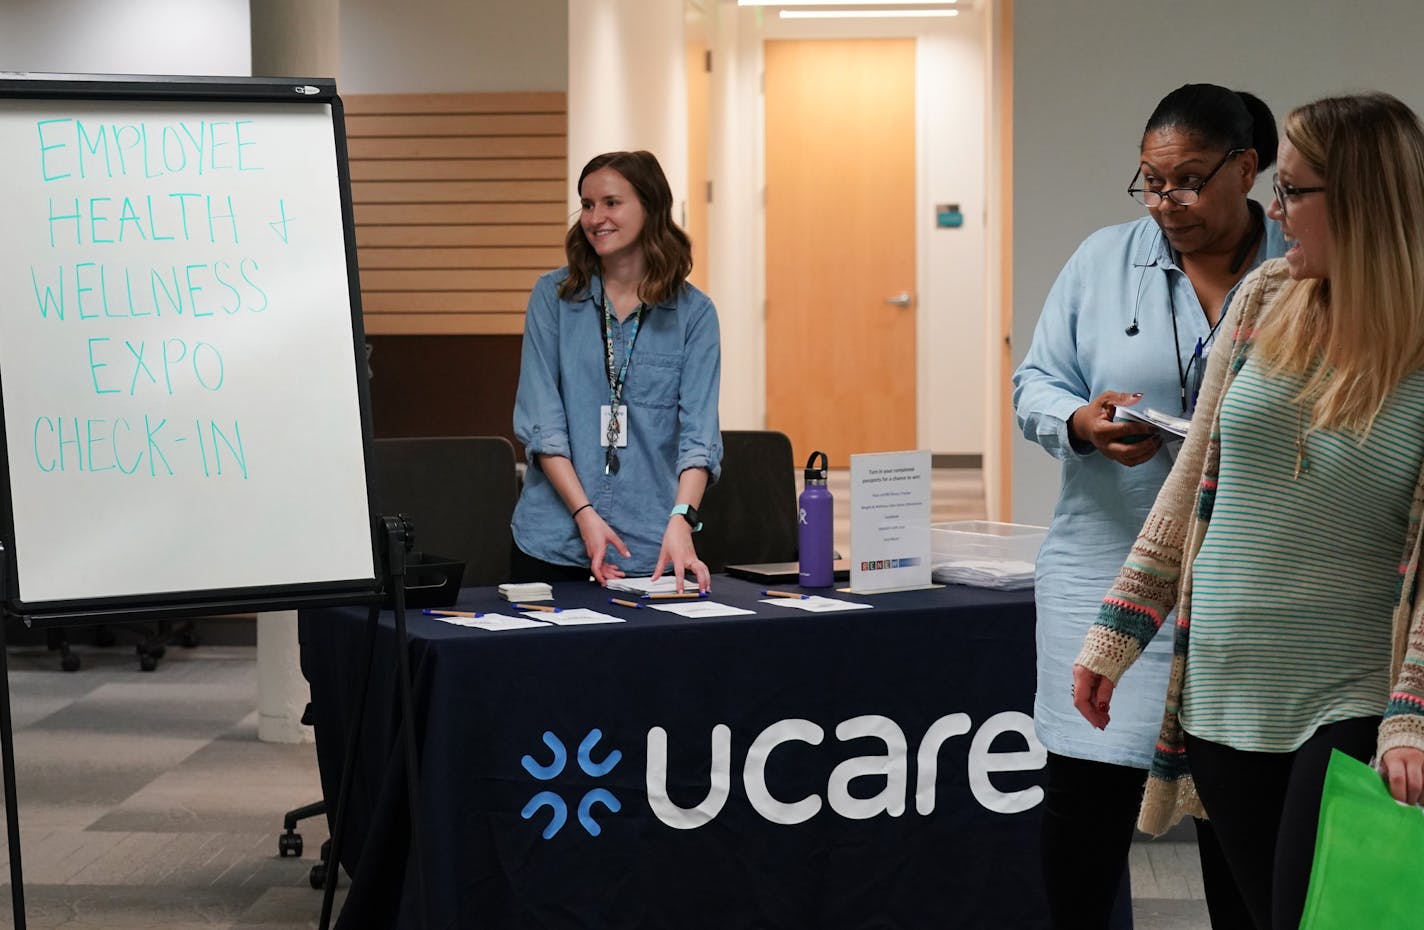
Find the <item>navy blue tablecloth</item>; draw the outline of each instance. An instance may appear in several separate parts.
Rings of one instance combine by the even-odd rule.
[[[755,616],[698,620],[607,605],[608,592],[589,584],[556,585],[556,605],[598,607],[627,623],[496,632],[459,628],[413,611],[408,614],[421,778],[425,891],[431,928],[599,928],[835,930],[839,928],[1036,928],[1046,926],[1037,861],[1042,750],[1030,736],[1034,669],[1032,592],[1002,593],[959,587],[863,597],[873,609],[817,615],[759,602],[760,587],[718,576],[712,599],[756,610]],[[389,612],[380,621],[342,863],[354,877],[337,925],[345,930],[418,926],[394,678],[394,630]],[[323,788],[334,809],[349,710],[359,683],[368,616],[362,609],[326,609],[301,612],[302,666],[311,686]],[[490,588],[463,591],[460,609],[513,612]]]

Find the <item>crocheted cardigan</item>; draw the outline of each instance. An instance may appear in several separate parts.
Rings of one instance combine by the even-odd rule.
[[[1182,694],[1191,614],[1193,561],[1202,544],[1212,512],[1220,463],[1220,401],[1246,360],[1261,315],[1268,312],[1289,281],[1285,261],[1267,261],[1246,280],[1230,306],[1223,330],[1232,337],[1211,352],[1193,426],[1115,583],[1106,596],[1076,662],[1116,683],[1156,634],[1164,619],[1176,606],[1173,653],[1163,721],[1139,817],[1139,828],[1154,835],[1163,833],[1186,814],[1206,817],[1189,771],[1178,714]],[[1415,486],[1400,562],[1401,593],[1394,609],[1391,666],[1392,688],[1378,732],[1377,753],[1404,745],[1424,750],[1424,600],[1417,591],[1424,508],[1424,471],[1423,467]]]

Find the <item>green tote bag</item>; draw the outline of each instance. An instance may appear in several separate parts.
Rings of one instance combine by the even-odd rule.
[[[1337,750],[1332,752],[1324,784],[1313,866],[1300,930],[1387,930],[1424,927],[1424,809],[1395,802],[1378,771]]]

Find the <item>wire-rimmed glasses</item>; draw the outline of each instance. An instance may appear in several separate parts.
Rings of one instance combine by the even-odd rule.
[[[1201,191],[1228,161],[1246,150],[1243,148],[1237,148],[1228,152],[1222,160],[1196,185],[1165,190],[1156,190],[1149,188],[1140,188],[1132,186],[1142,174],[1142,167],[1137,170],[1127,192],[1140,203],[1148,207],[1158,207],[1165,198],[1183,206],[1191,206],[1199,201]]]
[[[1288,202],[1290,198],[1312,193],[1324,192],[1326,188],[1322,186],[1298,187],[1282,183],[1278,172],[1272,174],[1272,189],[1277,202],[1280,206],[1283,215],[1288,215]]]

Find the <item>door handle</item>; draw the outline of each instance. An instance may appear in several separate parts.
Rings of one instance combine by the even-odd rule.
[[[885,303],[904,309],[908,309],[911,305],[913,300],[912,296],[908,291],[904,291],[891,297],[886,298]]]

